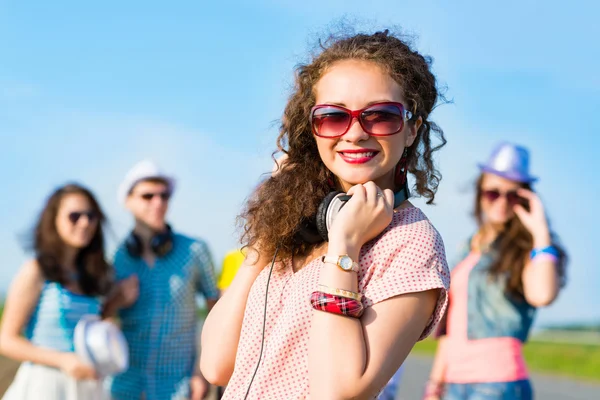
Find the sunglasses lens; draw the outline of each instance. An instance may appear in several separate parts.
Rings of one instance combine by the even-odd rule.
[[[500,193],[496,190],[486,190],[482,192],[482,195],[489,201],[493,201],[497,200],[500,196]]]
[[[512,191],[506,194],[507,202],[510,204],[508,205],[514,206],[522,203],[522,199],[516,192]]]
[[[334,107],[322,107],[314,110],[312,116],[312,128],[317,135],[325,137],[332,137],[339,136],[345,133],[348,128],[351,121],[351,115],[345,111]]]
[[[82,213],[78,212],[72,212],[68,214],[68,217],[70,221],[72,224],[76,224],[82,215]]]
[[[166,201],[170,199],[171,195],[169,192],[163,192],[159,193],[144,193],[140,195],[141,198],[147,201],[148,201],[152,200],[155,196],[159,196],[162,200]]]
[[[98,218],[98,214],[96,212],[92,211],[91,211],[87,213],[87,217],[90,222],[93,222],[97,220]]]
[[[72,224],[76,225],[81,218],[81,217],[86,216],[89,222],[93,222],[97,220],[98,219],[98,215],[97,213],[93,211],[83,212],[77,211],[79,212],[72,212],[67,215],[69,219]]]
[[[363,127],[367,133],[377,135],[390,135],[399,132],[403,126],[403,112],[398,106],[389,104],[383,104],[370,107],[361,113],[360,120]]]

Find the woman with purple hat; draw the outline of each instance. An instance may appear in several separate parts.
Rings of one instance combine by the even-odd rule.
[[[450,304],[445,318],[439,327],[440,340],[435,360],[425,392],[425,399],[467,400],[472,399],[532,399],[533,395],[522,351],[523,344],[527,339],[537,308],[549,305],[554,301],[565,281],[566,254],[550,229],[542,202],[532,189],[532,185],[537,179],[529,174],[529,152],[523,147],[508,143],[501,143],[493,151],[487,163],[478,165],[481,172],[476,185],[475,213],[478,229],[465,243],[458,262],[454,264],[451,276]]]

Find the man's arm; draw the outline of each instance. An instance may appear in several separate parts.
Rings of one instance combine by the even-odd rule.
[[[215,304],[219,297],[219,291],[216,284],[214,265],[212,255],[207,244],[203,241],[198,241],[196,251],[196,265],[198,273],[196,285],[197,291],[203,295],[206,301],[209,312]]]

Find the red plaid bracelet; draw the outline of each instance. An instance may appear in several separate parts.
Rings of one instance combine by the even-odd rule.
[[[319,291],[316,291],[311,294],[311,304],[314,309],[347,316],[355,318],[359,318],[363,315],[364,308],[361,302],[354,299],[330,294]]]

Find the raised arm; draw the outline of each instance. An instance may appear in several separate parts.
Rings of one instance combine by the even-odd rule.
[[[558,258],[550,255],[546,253],[532,259],[527,258],[522,274],[523,288],[524,296],[528,303],[536,307],[546,306],[552,303],[558,295],[560,288],[560,279],[557,268]],[[528,213],[522,206],[515,206],[515,212],[523,224],[529,231],[533,238],[533,245],[534,249],[543,249],[552,245],[551,236],[543,205],[540,198],[534,192],[524,189],[519,189],[519,195],[527,199],[529,203],[530,209]]]
[[[420,265],[404,265],[401,259],[378,260],[390,266],[381,277],[373,278],[376,282],[371,283],[376,289],[365,288],[365,294],[374,305],[367,307],[361,318],[353,318],[322,311],[315,311],[312,318],[309,346],[309,373],[311,397],[329,399],[369,399],[374,397],[399,367],[431,321],[444,284],[438,274],[439,258],[435,252],[431,251],[431,256]],[[382,193],[372,182],[350,188],[351,198],[337,216],[330,233],[328,255],[335,256],[347,254],[354,260],[358,260],[360,250],[363,244],[375,237],[389,224],[393,213],[393,194],[389,189]],[[344,271],[336,265],[326,263],[322,269],[319,283],[329,287],[358,292],[358,281],[356,273]],[[397,283],[409,280],[411,284],[405,287]],[[426,251],[422,246],[411,251]],[[428,277],[423,282],[416,279],[422,276]],[[394,241],[393,237],[378,240]]]

